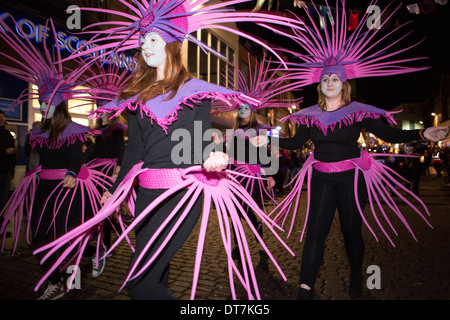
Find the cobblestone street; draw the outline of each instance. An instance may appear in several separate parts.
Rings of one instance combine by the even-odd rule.
[[[415,233],[418,241],[414,240],[405,228],[396,220],[398,237],[393,237],[396,247],[392,246],[378,229],[379,242],[376,241],[364,225],[363,229],[366,245],[364,268],[374,265],[380,268],[381,280],[381,288],[370,290],[366,287],[360,300],[446,300],[450,298],[450,193],[450,188],[444,186],[445,176],[439,179],[432,177],[421,177],[420,196],[427,205],[431,214],[429,220],[435,229],[429,228],[417,214],[405,204],[400,207]],[[253,254],[253,259],[262,300],[295,300],[297,295],[301,258],[302,244],[299,240],[302,223],[298,218],[296,229],[286,242],[295,253],[295,257],[291,256],[265,228],[264,239],[287,277],[285,282],[253,236],[248,237]],[[124,281],[131,252],[125,241],[114,252],[113,256],[107,259],[106,269],[100,277],[94,279],[91,275],[91,264],[89,258],[81,261],[81,288],[70,291],[62,300],[131,300],[127,290],[118,291]],[[44,288],[37,293],[33,289],[41,275],[41,270],[27,243],[23,240],[19,243],[17,253],[11,257],[11,239],[7,239],[4,252],[0,257],[0,300],[35,300]],[[346,300],[349,281],[349,268],[337,217],[335,217],[330,234],[327,239],[324,260],[316,282],[314,298],[318,300]],[[211,216],[196,296],[197,300],[227,300],[231,299],[226,260],[215,216]],[[188,300],[191,292],[192,274],[198,231],[197,227],[189,239],[172,261],[169,280],[169,287],[179,300]],[[246,295],[235,280],[239,300],[247,300]],[[302,201],[301,213],[305,211],[306,201]],[[366,280],[373,272],[369,272],[365,276]],[[280,233],[284,240],[286,234]]]

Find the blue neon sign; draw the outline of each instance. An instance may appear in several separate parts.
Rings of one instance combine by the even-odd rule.
[[[15,29],[16,33],[22,38],[26,38],[37,43],[39,45],[41,45],[43,41],[49,37],[50,28],[40,23],[35,23],[29,19],[23,18],[18,20]],[[56,42],[55,46],[60,50],[69,54],[80,50],[80,48],[86,48],[88,41],[79,37],[76,35],[56,30]],[[136,62],[133,57],[120,53],[113,56],[112,60],[104,61],[107,63],[115,63],[120,68],[125,68],[131,71],[135,68]],[[2,24],[6,24],[6,19],[12,15],[8,12],[0,13],[0,26],[6,33],[6,31]],[[89,55],[94,57],[98,54],[94,52]],[[88,45],[95,47],[95,44]]]

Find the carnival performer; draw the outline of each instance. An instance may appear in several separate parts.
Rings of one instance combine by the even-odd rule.
[[[189,35],[194,31],[212,26],[252,38],[236,30],[223,26],[222,22],[257,21],[286,25],[286,19],[264,14],[246,14],[229,10],[224,6],[235,1],[210,4],[206,1],[191,2],[180,0],[155,2],[134,1],[133,5],[123,1],[137,16],[130,18],[130,14],[100,9],[95,10],[121,15],[132,22],[128,23],[121,22],[119,28],[112,22],[104,22],[115,27],[100,31],[99,36],[114,33],[113,41],[96,48],[105,50],[105,55],[131,48],[139,47],[142,52],[132,78],[116,100],[96,110],[95,114],[111,113],[113,117],[124,111],[128,112],[128,143],[117,180],[103,197],[105,205],[93,218],[50,244],[39,249],[36,253],[47,252],[46,258],[50,256],[61,246],[69,242],[75,245],[88,240],[89,231],[111,215],[123,201],[129,199],[128,203],[134,214],[134,219],[109,250],[113,250],[121,240],[127,239],[130,231],[135,230],[136,245],[125,282],[133,299],[174,299],[173,295],[167,287],[170,261],[185,242],[202,214],[194,271],[191,299],[195,296],[211,205],[214,203],[218,217],[222,239],[227,256],[232,297],[236,298],[233,279],[235,275],[246,291],[249,299],[260,298],[245,233],[239,218],[239,212],[249,222],[240,204],[244,198],[278,240],[292,253],[277,235],[267,217],[236,180],[227,176],[228,155],[215,149],[211,137],[211,101],[225,101],[230,106],[246,103],[258,105],[259,101],[240,93],[190,77],[182,63],[181,44],[185,38],[208,50],[212,50]],[[241,250],[241,270],[231,258],[231,227],[237,233]],[[264,242],[258,239],[282,275],[286,279]],[[136,195],[132,188],[136,176],[139,186]],[[252,233],[259,237],[255,229],[251,228]],[[179,143],[181,136],[188,138]],[[46,274],[37,286],[45,280]]]
[[[47,41],[44,42],[44,54],[35,48],[26,37],[15,35],[8,23],[0,33],[0,37],[17,53],[13,57],[2,52],[3,56],[19,65],[15,67],[0,65],[1,69],[17,77],[38,87],[38,94],[32,92],[24,93],[14,102],[13,107],[24,101],[38,99],[42,116],[41,126],[34,129],[29,133],[30,145],[38,151],[41,165],[27,173],[16,188],[8,203],[2,211],[5,221],[1,227],[0,233],[4,233],[8,222],[12,222],[14,242],[13,255],[19,238],[23,213],[26,212],[28,221],[26,238],[34,248],[38,248],[78,225],[88,218],[89,212],[94,213],[100,205],[101,196],[92,180],[101,181],[109,188],[113,182],[106,176],[82,165],[82,147],[88,135],[95,135],[96,131],[72,121],[68,108],[68,100],[75,95],[90,93],[83,89],[75,89],[81,84],[78,80],[88,66],[80,62],[77,68],[64,75],[59,50],[54,56],[49,50]],[[48,286],[38,300],[51,300],[61,298],[65,293],[65,283],[58,269],[52,271],[48,278]],[[52,20],[50,18],[45,25],[54,41],[52,45],[56,44],[56,34]],[[47,273],[56,260],[56,256],[42,264],[43,271]],[[92,101],[88,96],[82,103]],[[92,206],[91,210],[86,210],[86,204]],[[13,25],[17,26],[16,21],[11,17]],[[43,256],[39,255],[37,259],[41,260]]]
[[[234,127],[225,134],[226,151],[232,160],[231,167],[233,171],[243,173],[248,177],[236,177],[266,213],[265,200],[269,200],[276,205],[273,190],[276,181],[272,177],[278,169],[278,158],[272,155],[271,151],[266,148],[255,148],[250,142],[250,138],[259,135],[271,135],[274,128],[258,121],[257,111],[263,108],[286,108],[301,102],[301,98],[281,98],[288,92],[299,91],[300,85],[296,82],[292,83],[285,81],[286,75],[279,64],[275,63],[264,55],[261,61],[253,63],[249,54],[248,57],[248,81],[243,71],[235,66],[238,80],[234,86],[232,79],[227,79],[233,89],[259,100],[262,104],[256,105],[242,104],[238,106]],[[262,224],[258,221],[251,209],[244,203],[244,207],[252,223],[262,238],[263,232]],[[214,112],[220,112],[222,108],[216,107]],[[230,110],[225,105],[225,111]],[[237,246],[233,252],[238,252]]]
[[[337,208],[351,269],[349,295],[353,299],[362,295],[362,266],[365,247],[361,231],[362,220],[378,240],[363,211],[367,200],[379,227],[393,245],[392,239],[380,220],[384,217],[394,233],[397,234],[381,205],[382,199],[416,239],[415,235],[389,193],[395,194],[409,205],[429,224],[425,216],[428,212],[424,203],[412,192],[396,180],[402,178],[386,166],[376,161],[364,150],[359,147],[357,141],[363,128],[387,142],[400,143],[418,140],[438,141],[446,137],[449,131],[448,127],[434,127],[418,130],[402,130],[391,127],[385,122],[396,123],[391,112],[351,100],[351,85],[347,80],[352,78],[398,74],[423,70],[419,67],[406,67],[405,63],[420,59],[391,60],[396,53],[386,52],[390,45],[375,51],[369,51],[384,41],[399,42],[392,39],[403,26],[399,27],[380,40],[372,42],[377,30],[363,31],[368,15],[362,19],[356,31],[347,38],[343,22],[347,21],[344,1],[341,9],[337,0],[335,22],[331,33],[324,36],[318,33],[312,17],[307,12],[313,27],[307,27],[307,33],[298,36],[297,42],[308,54],[293,54],[306,62],[293,66],[290,70],[305,85],[319,82],[317,90],[319,95],[318,104],[301,110],[288,117],[290,121],[299,125],[296,134],[291,138],[271,139],[270,143],[278,142],[280,148],[292,150],[300,149],[310,138],[314,145],[314,150],[296,177],[292,191],[270,215],[276,221],[286,221],[293,207],[292,223],[289,235],[292,231],[299,203],[302,185],[307,175],[308,195],[307,211],[301,239],[306,228],[306,238],[303,249],[300,279],[299,299],[312,299],[315,280],[323,259],[325,241]],[[421,203],[425,214],[397,191],[396,186]],[[251,140],[256,145],[262,145],[269,139],[261,138]],[[389,17],[396,13],[394,9]],[[381,213],[377,213],[376,205]]]
[[[112,118],[110,113],[103,113],[97,119],[94,127],[99,133],[96,137],[91,151],[87,158],[88,165],[106,174],[114,180],[117,178],[120,168],[125,148],[125,136],[127,129],[126,119],[121,115]],[[103,106],[115,98],[125,86],[131,78],[132,74],[128,68],[119,68],[118,64],[112,63],[107,64],[97,59],[83,76],[86,80],[84,84],[92,89],[93,92],[99,91],[96,95],[103,98],[96,99],[96,104],[98,108]],[[101,226],[100,231],[102,242],[98,254],[102,257],[111,246],[111,236],[114,231],[117,235],[123,227],[120,226],[124,223],[119,209],[117,216],[112,216]],[[92,272],[93,277],[97,277],[101,275],[104,270],[106,263],[106,258],[98,260],[95,255],[91,258],[93,267]],[[105,191],[102,184],[98,184],[98,188],[101,193]],[[133,59],[130,65],[134,65],[135,60]]]

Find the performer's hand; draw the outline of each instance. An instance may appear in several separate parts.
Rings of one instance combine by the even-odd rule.
[[[267,181],[267,187],[269,190],[275,186],[275,180],[271,177],[269,177]]]
[[[101,205],[107,204],[106,203],[112,195],[109,191],[105,191],[103,194],[103,195],[101,199]]]
[[[68,174],[64,177],[63,182],[63,187],[66,188],[74,188],[76,184],[76,178],[73,176]]]
[[[444,139],[448,136],[450,127],[438,126],[434,126],[436,127],[430,127],[426,129],[423,133],[423,136],[428,140],[433,142],[437,142]]]
[[[267,145],[268,141],[268,137],[267,136],[259,135],[258,136],[251,138],[250,141],[251,144],[256,147],[261,147]]]
[[[209,172],[214,171],[219,171],[224,170],[228,166],[228,162],[229,158],[227,154],[223,152],[217,151],[215,152],[211,152],[209,157],[203,164],[203,168],[207,171]]]
[[[212,141],[217,145],[221,143],[222,142],[220,138],[218,133],[217,132],[213,132],[211,133],[212,139]]]
[[[111,177],[113,180],[116,180],[120,172],[120,168],[121,168],[120,166],[116,166],[116,168],[114,172]]]

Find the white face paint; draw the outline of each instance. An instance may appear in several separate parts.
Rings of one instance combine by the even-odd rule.
[[[43,117],[44,115],[45,117],[45,113],[47,109],[47,106],[48,108],[47,114],[46,118],[49,119],[53,118],[56,107],[57,106],[52,105],[51,104],[49,108],[48,106],[48,102],[46,101],[45,101],[41,104],[40,109],[40,111]]]
[[[162,38],[157,32],[149,32],[145,37],[141,37],[140,40],[142,52],[143,57],[148,66],[153,67],[158,67],[163,66],[167,57],[165,50],[166,42]]]
[[[239,105],[238,111],[239,109],[238,116],[238,117],[242,119],[243,118],[248,118],[250,116],[251,110],[248,104],[244,104],[240,106]]]
[[[321,86],[321,90],[324,95],[328,98],[333,98],[337,96],[341,93],[342,87],[342,83],[339,78],[337,74],[332,74],[331,76],[325,75],[322,77]]]

